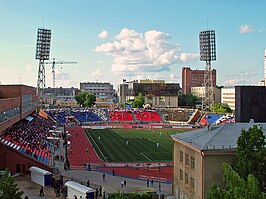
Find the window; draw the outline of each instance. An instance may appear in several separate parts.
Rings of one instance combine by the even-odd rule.
[[[188,186],[189,178],[187,173],[185,173],[185,185]]]
[[[190,177],[190,187],[191,191],[194,191],[194,178]]]
[[[183,170],[180,169],[180,181],[183,182]]]
[[[189,165],[189,156],[186,152],[185,157],[185,166],[188,167]]]
[[[195,169],[195,158],[191,156],[191,169]]]
[[[183,163],[183,151],[180,151],[180,163],[184,164]]]

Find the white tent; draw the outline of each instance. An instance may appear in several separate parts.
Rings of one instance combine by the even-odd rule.
[[[31,172],[31,180],[36,183],[42,186],[47,186],[51,185],[52,179],[52,173],[43,169],[33,166],[29,169]]]
[[[64,184],[67,188],[67,198],[70,199],[74,198],[74,196],[77,196],[77,198],[87,198],[92,199],[94,198],[94,194],[95,190],[93,189],[80,184],[73,181],[69,181]]]

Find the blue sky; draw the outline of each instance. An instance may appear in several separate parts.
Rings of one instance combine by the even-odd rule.
[[[199,42],[198,35],[201,30],[212,29],[216,30],[216,38],[217,60],[212,63],[212,67],[217,70],[217,82],[218,86],[239,85],[257,85],[259,81],[263,79],[263,59],[266,46],[266,1],[261,0],[253,1],[231,1],[227,0],[221,1],[210,0],[206,1],[150,0],[136,0],[132,1],[126,0],[58,0],[54,1],[18,0],[2,1],[0,5],[1,29],[0,36],[0,78],[1,84],[13,84],[20,83],[35,86],[37,81],[38,62],[35,58],[35,47],[38,28],[46,28],[52,30],[52,38],[50,59],[55,58],[65,61],[78,61],[76,65],[56,65],[56,86],[68,87],[72,86],[79,87],[79,82],[95,81],[104,82],[111,82],[115,87],[125,79],[129,80],[140,79],[163,79],[167,82],[174,82],[181,83],[181,66],[187,66],[193,69],[204,69],[205,63],[199,61]],[[52,80],[51,65],[46,66],[46,86],[52,86]]]

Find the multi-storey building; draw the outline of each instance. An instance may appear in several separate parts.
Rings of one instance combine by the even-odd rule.
[[[224,104],[228,104],[229,107],[233,110],[235,110],[235,88],[233,87],[223,87],[225,88],[221,88],[221,103]]]
[[[202,87],[204,84],[204,74],[205,70],[193,70],[188,67],[183,67],[182,70],[182,93],[185,94],[191,94],[191,87]],[[216,87],[216,70],[214,69],[213,68],[212,73],[213,86]]]
[[[49,88],[45,88],[43,94],[44,92],[44,102],[47,104],[54,104],[52,105],[67,107],[78,106],[78,105],[75,99],[76,92],[78,91],[78,88],[72,88],[74,87],[68,88],[61,88],[63,87],[57,88],[53,88],[47,87]]]
[[[96,97],[96,106],[99,107],[113,107],[116,100],[116,97],[115,92],[111,83],[103,82],[104,83],[98,82],[83,82],[85,83],[80,83],[80,90],[83,91],[88,92],[95,95]]]
[[[247,130],[254,125],[260,125],[264,131],[264,135],[266,135],[266,123],[257,124],[255,123],[228,123],[220,126],[212,127],[208,127],[193,131],[172,135],[173,142],[173,193],[177,199],[192,199],[205,198],[210,188],[214,183],[224,188],[225,184],[223,178],[222,164],[225,162],[231,164],[235,161],[237,145],[237,140],[241,133],[242,129]]]
[[[202,100],[205,96],[205,87],[201,86],[197,87],[191,87],[191,93],[189,93],[197,97],[196,106],[201,106],[202,104]],[[216,103],[220,103],[221,101],[221,92],[220,88],[214,87],[213,91],[214,95],[214,102]]]
[[[167,83],[166,84],[164,80],[133,80],[135,81],[125,82],[124,83],[119,85],[119,101],[120,103],[124,103],[127,101],[132,101],[140,92],[144,96],[145,102],[146,103],[151,105],[154,107],[178,107],[178,99],[180,88],[179,84],[177,83]]]
[[[256,122],[266,122],[266,87],[264,86],[235,86],[235,118],[236,122],[250,122],[250,120],[254,120]]]

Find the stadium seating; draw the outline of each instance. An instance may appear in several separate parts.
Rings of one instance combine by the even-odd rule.
[[[47,165],[49,165],[50,155],[52,148],[51,144],[46,141],[46,139],[49,135],[49,130],[52,126],[52,122],[49,121],[36,114],[31,114],[33,115],[29,116],[33,119],[30,121],[24,119],[18,122],[2,133],[0,140],[3,144],[29,156]]]
[[[114,111],[109,111],[108,113],[110,117],[110,121],[134,121],[134,119],[133,114],[131,110],[112,110]]]
[[[99,122],[105,120],[106,120],[105,112],[100,110],[86,109],[75,109],[66,108],[62,109],[53,109],[45,110],[48,115],[59,124],[64,124],[74,122],[80,123],[91,122]]]
[[[207,124],[214,125],[212,124],[217,124],[217,121],[224,116],[222,115],[224,114],[207,114],[205,115],[204,115],[200,121],[200,124],[207,125]]]
[[[135,111],[137,121],[150,122],[161,122],[162,120],[159,114],[156,110],[140,110],[140,109]]]

